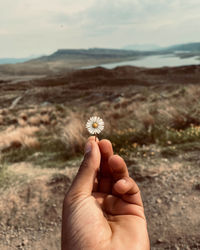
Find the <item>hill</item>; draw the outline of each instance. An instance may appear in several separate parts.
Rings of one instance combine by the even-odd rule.
[[[162,49],[162,47],[155,44],[129,44],[131,45],[127,45],[123,47],[123,49],[128,50],[144,51],[154,51]]]
[[[181,44],[171,46],[163,50],[173,51],[171,52],[180,51],[195,52],[200,52],[200,43],[196,42],[197,43],[193,43]]]
[[[93,65],[94,63],[97,64],[113,62],[126,60],[131,59],[135,60],[140,58],[140,57],[149,55],[149,52],[128,50],[116,49],[95,48],[92,48],[88,49],[60,49],[58,50],[54,53],[48,56],[43,56],[39,58],[29,61],[33,63],[38,62],[51,62],[60,61],[67,63],[71,63],[71,65],[75,65],[86,66],[89,64]]]
[[[189,57],[200,56],[200,43],[192,43],[188,44],[184,44],[176,45],[165,48],[152,51],[127,50],[123,49],[110,49],[102,48],[80,49],[60,49],[51,55],[38,57],[40,58],[33,59],[23,63],[18,63],[14,65],[0,65],[0,74],[13,75],[46,75],[64,72],[71,69],[75,69],[90,66],[101,65],[101,64],[122,62],[125,61],[138,60],[144,57],[155,55],[168,55],[182,58]]]
[[[67,69],[78,68],[94,65],[102,64],[106,63],[119,62],[129,60],[136,60],[142,57],[150,55],[150,53],[148,52],[130,51],[114,49],[106,49],[95,48],[91,49],[59,49],[54,53],[48,56],[43,56],[36,59],[33,59],[27,62],[23,63],[19,63],[15,65],[0,65],[0,74],[15,75],[23,75],[36,74],[43,75],[58,73],[66,71]]]
[[[142,44],[138,45],[136,44],[124,46],[123,49],[133,51],[133,50],[138,51],[159,51],[160,53],[169,52],[173,53],[174,52],[178,51],[193,52],[200,52],[200,43],[198,42],[194,42],[196,43],[177,44],[166,47],[162,47],[154,44]]]

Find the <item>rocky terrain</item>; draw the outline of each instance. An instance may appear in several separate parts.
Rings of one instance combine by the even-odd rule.
[[[120,67],[110,70],[99,68],[83,70],[70,70],[57,74],[34,76],[0,76],[0,194],[0,249],[25,249],[52,250],[60,248],[60,229],[62,202],[65,194],[81,162],[84,143],[88,135],[84,128],[85,123],[90,116],[96,114],[103,118],[106,126],[101,138],[107,138],[112,141],[115,152],[123,156],[128,166],[130,175],[135,179],[141,189],[147,218],[152,249],[200,249],[200,155],[200,66],[187,66],[183,67],[152,69],[129,67]]]

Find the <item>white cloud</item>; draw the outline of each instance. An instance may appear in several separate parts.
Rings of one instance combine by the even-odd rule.
[[[0,16],[0,57],[15,56],[27,56],[31,54],[39,54],[52,52],[59,48],[76,47],[76,48],[97,46],[100,47],[120,47],[127,44],[136,43],[156,43],[164,45],[200,40],[200,34],[198,30],[200,21],[200,9],[199,0],[118,0],[33,0],[5,0],[0,2],[1,15]]]

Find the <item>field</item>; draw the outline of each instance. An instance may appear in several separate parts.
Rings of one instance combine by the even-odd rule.
[[[200,223],[200,158],[199,154],[200,146],[200,66],[183,66],[185,67],[150,69],[131,67],[120,67],[110,70],[99,68],[80,70],[69,70],[56,75],[52,73],[47,76],[28,76],[0,77],[0,192],[1,196],[0,205],[0,249],[26,249],[49,250],[60,249],[60,233],[61,213],[63,197],[73,178],[82,160],[84,143],[89,135],[84,127],[89,116],[98,115],[105,121],[105,129],[100,138],[106,138],[111,140],[115,152],[124,158],[128,166],[130,175],[135,179],[141,189],[147,218],[152,249],[200,249],[200,235],[199,231]]]

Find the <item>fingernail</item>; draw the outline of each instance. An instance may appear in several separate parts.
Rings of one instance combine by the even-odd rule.
[[[89,153],[90,151],[91,153],[92,147],[91,142],[87,142],[85,148],[85,154]]]

